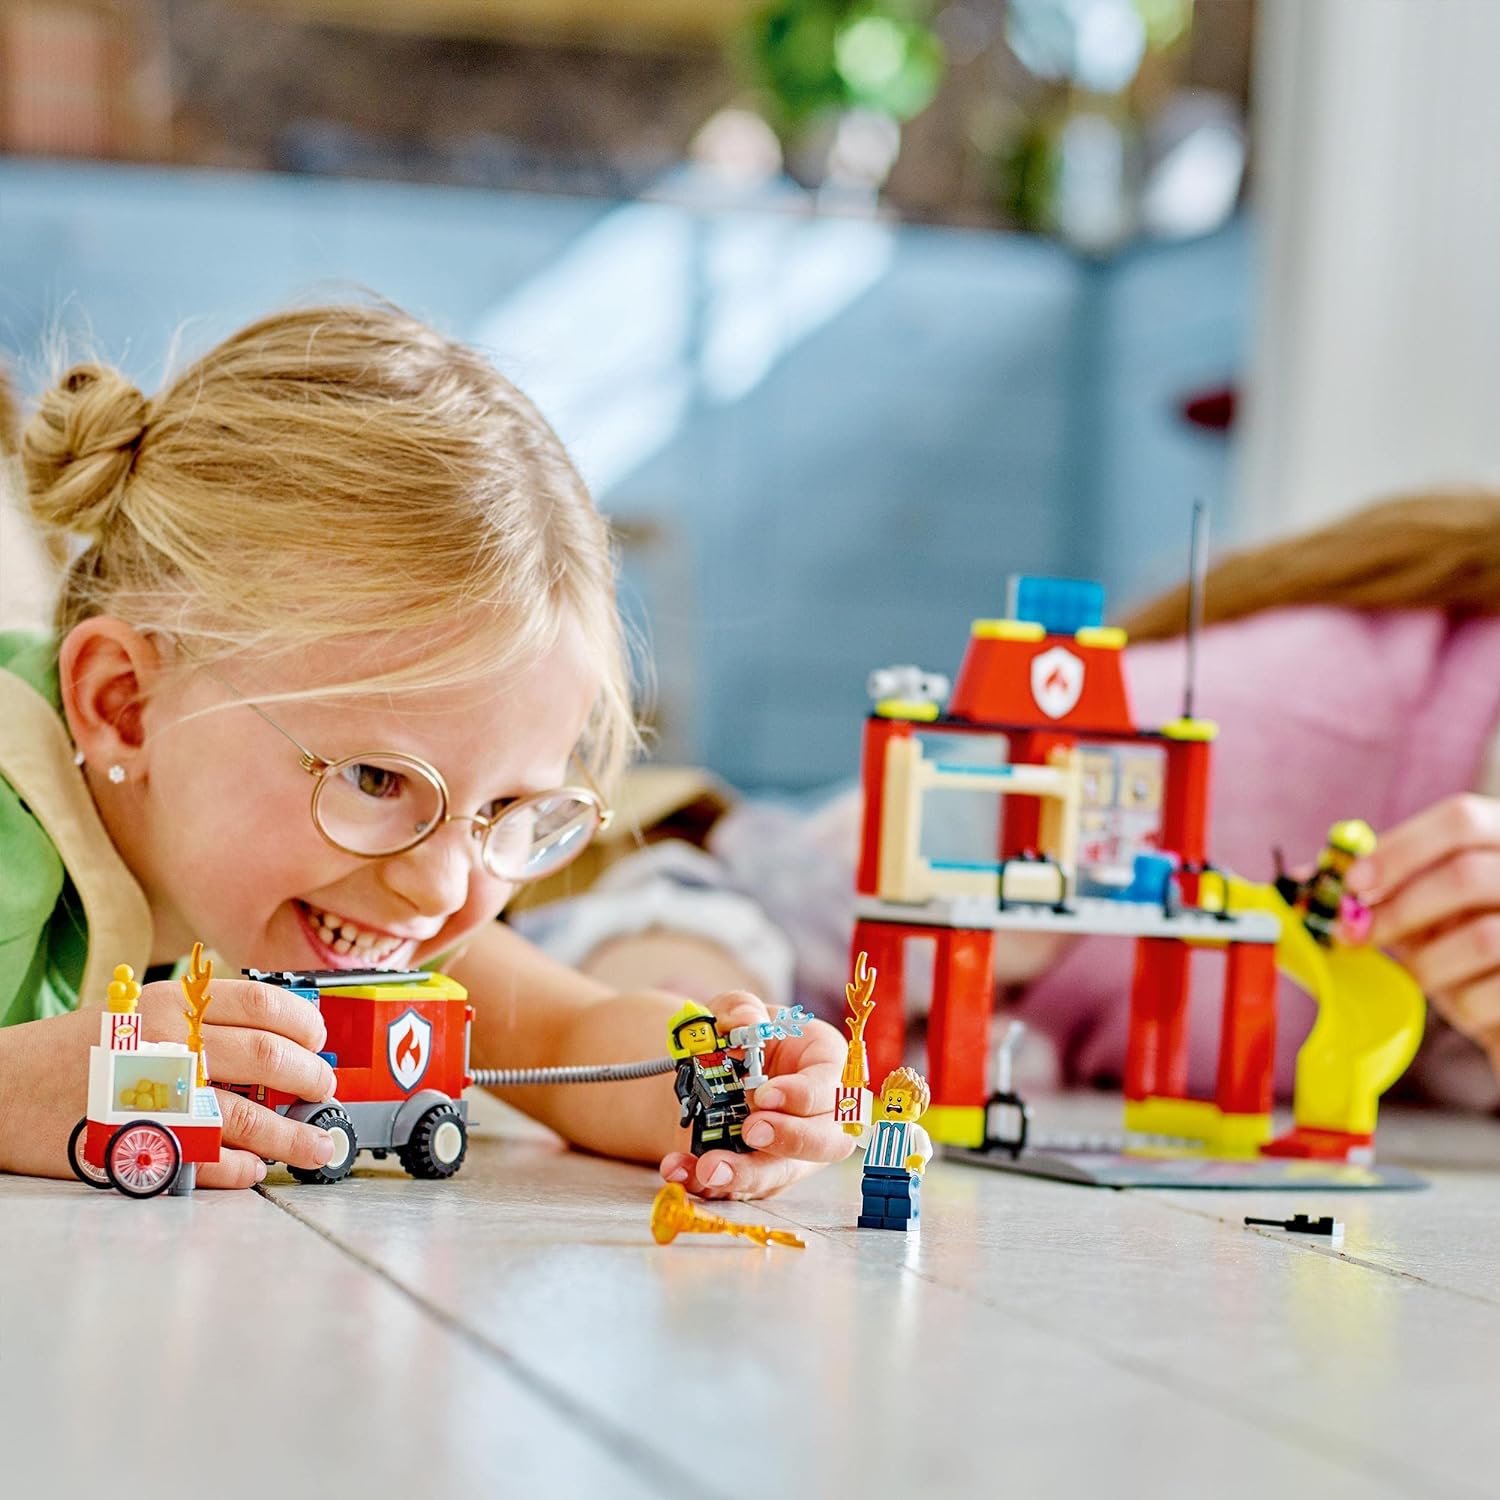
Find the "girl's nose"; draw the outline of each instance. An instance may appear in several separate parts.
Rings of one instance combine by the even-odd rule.
[[[434,916],[446,915],[462,908],[468,897],[468,883],[478,861],[479,848],[466,821],[454,820],[453,826],[440,827],[415,848],[382,861],[382,878],[387,887],[423,915]]]

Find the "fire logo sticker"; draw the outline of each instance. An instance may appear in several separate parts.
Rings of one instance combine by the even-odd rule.
[[[1083,688],[1085,671],[1083,661],[1064,648],[1057,646],[1039,654],[1030,663],[1031,687],[1034,700],[1042,712],[1054,720],[1064,718],[1078,704]]]
[[[409,1008],[387,1026],[387,1056],[392,1077],[404,1091],[410,1092],[426,1073],[430,1061],[433,1029],[431,1023],[416,1011]]]

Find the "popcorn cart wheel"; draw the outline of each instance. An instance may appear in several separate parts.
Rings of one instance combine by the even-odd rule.
[[[74,1173],[82,1182],[96,1189],[109,1190],[112,1185],[107,1171],[88,1162],[84,1154],[84,1141],[88,1124],[87,1117],[83,1117],[74,1127],[68,1141],[68,1159]]]
[[[399,1149],[398,1156],[403,1167],[412,1177],[424,1179],[444,1179],[453,1176],[462,1164],[467,1148],[467,1131],[464,1119],[451,1102],[443,1102],[427,1110],[418,1120],[407,1143]]]
[[[175,1179],[182,1163],[181,1147],[175,1134],[164,1126],[146,1119],[137,1119],[122,1125],[110,1139],[105,1151],[106,1170],[111,1184],[127,1196],[138,1199],[150,1198],[168,1190]]]
[[[334,1141],[335,1151],[329,1161],[321,1167],[310,1169],[291,1167],[287,1168],[295,1180],[309,1184],[338,1182],[347,1177],[353,1167],[359,1147],[355,1128],[348,1114],[338,1106],[327,1106],[309,1117],[307,1123],[328,1133]]]

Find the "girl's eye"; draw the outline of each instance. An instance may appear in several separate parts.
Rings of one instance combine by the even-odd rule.
[[[405,779],[401,773],[387,767],[365,763],[358,763],[344,768],[342,774],[347,781],[363,794],[375,799],[389,799],[400,795]]]

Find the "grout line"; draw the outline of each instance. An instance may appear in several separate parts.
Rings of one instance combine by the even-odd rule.
[[[1376,1453],[1350,1439],[1332,1433],[1288,1413],[1243,1396],[1231,1396],[1194,1381],[1176,1379],[1171,1368],[1138,1359],[1112,1345],[1095,1342],[1086,1336],[969,1286],[955,1286],[932,1273],[902,1265],[903,1274],[1017,1320],[1046,1335],[1083,1350],[1107,1364],[1182,1399],[1302,1451],[1322,1461],[1340,1463],[1352,1477],[1374,1482],[1417,1500],[1434,1500],[1440,1495],[1485,1500],[1489,1492],[1414,1467],[1389,1453]]]
[[[1377,1453],[1283,1411],[1188,1380],[1178,1380],[1171,1368],[1138,1359],[1111,1344],[1095,1342],[1087,1336],[970,1285],[953,1284],[933,1272],[902,1263],[900,1273],[962,1300],[972,1300],[1002,1316],[1014,1318],[1040,1333],[1080,1349],[1107,1364],[1171,1394],[1323,1460],[1339,1463],[1354,1477],[1376,1483],[1419,1500],[1433,1500],[1440,1494],[1483,1500],[1486,1492],[1415,1467],[1399,1458]],[[1219,1216],[1138,1190],[1120,1190],[1136,1201],[1155,1202],[1206,1222],[1225,1223]],[[853,1254],[854,1246],[838,1235],[779,1214],[805,1234]],[[1316,1246],[1298,1244],[1289,1247],[1365,1264],[1353,1257]],[[1420,1277],[1372,1264],[1369,1269],[1425,1285]],[[1481,1298],[1471,1298],[1493,1307]]]
[[[1398,1281],[1404,1281],[1445,1296],[1449,1296],[1493,1310],[1500,1307],[1500,1298],[1452,1286],[1419,1273],[1317,1242],[1318,1238],[1278,1232],[1269,1227],[1237,1225],[1236,1219],[1211,1213],[1191,1205],[1162,1197],[1153,1200],[1170,1211],[1233,1229],[1252,1230],[1265,1240],[1281,1244],[1292,1252],[1308,1252],[1346,1263]]]
[[[580,1401],[568,1387],[561,1386],[523,1362],[517,1355],[477,1329],[469,1327],[450,1311],[397,1278],[378,1263],[348,1245],[260,1184],[252,1191],[393,1289],[433,1320],[484,1357],[498,1363],[520,1386],[576,1426],[601,1448],[649,1481],[659,1495],[681,1495],[684,1500],[728,1500],[727,1492],[712,1490],[699,1474],[674,1468],[628,1429],[614,1425]]]

